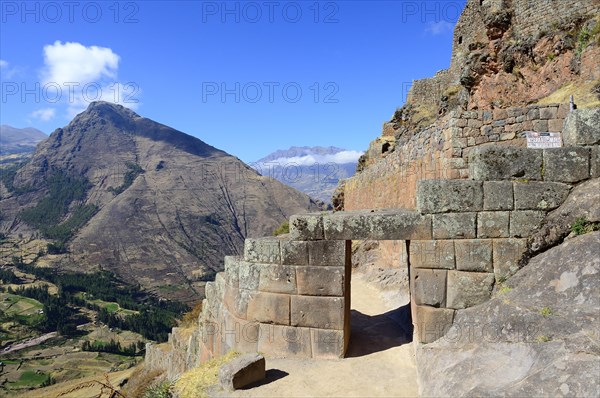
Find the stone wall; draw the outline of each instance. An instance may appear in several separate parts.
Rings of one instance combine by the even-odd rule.
[[[350,339],[351,240],[378,240],[405,241],[408,248],[407,262],[410,270],[411,309],[416,341],[422,343],[432,342],[444,336],[452,325],[456,311],[479,305],[490,299],[493,289],[516,272],[528,250],[528,238],[541,227],[547,213],[561,205],[575,185],[600,175],[600,109],[572,112],[567,118],[563,132],[567,147],[542,150],[498,145],[479,146],[468,152],[468,179],[431,179],[418,181],[415,190],[416,210],[365,210],[295,215],[290,218],[290,234],[282,236],[245,240],[244,257],[225,257],[225,270],[206,286],[206,296],[197,329],[190,332],[175,328],[166,346],[147,345],[147,367],[166,370],[169,377],[174,378],[190,367],[233,349],[242,353],[259,351],[270,357],[339,358],[344,356]],[[559,106],[541,109],[533,108],[528,111],[538,120],[551,120],[558,116]],[[518,114],[499,113],[490,119],[501,120],[519,118]]]
[[[434,77],[413,81],[412,85],[406,100],[409,103],[418,104],[437,109],[440,99],[446,90],[451,84],[451,77],[448,70],[437,71]]]
[[[207,284],[203,310],[199,320],[201,338],[189,341],[198,355],[198,360],[202,362],[225,353],[232,349],[242,352],[260,352],[270,357],[337,358],[344,355],[349,339],[350,243],[345,241],[296,241],[279,238],[246,239],[244,257],[225,257],[225,271],[218,274],[216,280]],[[180,371],[179,365],[182,361],[172,360],[171,370]]]
[[[513,29],[517,37],[521,37],[534,36],[544,31],[552,31],[555,26],[561,23],[578,17],[584,15],[598,15],[600,12],[600,0],[573,0],[569,1],[557,0],[512,0],[514,13]]]
[[[378,208],[393,208],[416,209],[416,187],[418,181],[432,179],[460,179],[469,178],[468,161],[469,153],[479,146],[494,144],[525,147],[524,131],[549,132],[561,132],[569,110],[569,104],[555,104],[542,106],[531,106],[522,108],[470,111],[453,111],[429,127],[418,132],[409,138],[397,142],[394,151],[375,156],[377,151],[371,151],[370,163],[366,169],[346,181],[344,195],[345,209],[350,210]]]

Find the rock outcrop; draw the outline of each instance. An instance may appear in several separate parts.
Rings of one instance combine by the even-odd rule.
[[[417,361],[421,396],[441,396],[554,397],[558,396],[595,397],[600,389],[600,339],[598,333],[600,329],[600,296],[600,231],[573,238],[533,258],[526,267],[510,278],[504,286],[497,290],[494,298],[486,303],[456,313],[454,324],[443,338],[431,344],[417,346]]]

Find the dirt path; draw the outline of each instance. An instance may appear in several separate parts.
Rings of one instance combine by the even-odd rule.
[[[405,320],[408,309],[399,307],[407,303],[393,302],[382,293],[369,285],[358,275],[353,275],[352,286],[352,338],[347,357],[341,360],[317,361],[311,360],[267,359],[267,381],[260,386],[227,394],[213,392],[211,396],[226,397],[417,397],[418,391],[412,343],[406,342],[410,331],[402,328],[398,322]]]
[[[18,343],[12,345],[5,348],[1,353],[3,355],[7,354],[24,349],[30,347],[38,345],[44,342],[57,336],[57,332],[51,332],[46,334],[45,334],[35,338]]]

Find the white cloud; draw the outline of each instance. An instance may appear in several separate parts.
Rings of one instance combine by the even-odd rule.
[[[19,73],[19,68],[15,67],[10,67],[10,65],[8,61],[1,59],[0,60],[0,69],[3,79],[10,79],[17,75],[18,71]]]
[[[277,159],[265,163],[265,165],[275,166],[279,165],[283,166],[292,164],[300,166],[309,166],[317,164],[328,164],[330,163],[341,164],[357,162],[359,157],[363,154],[363,152],[355,151],[343,151],[335,154],[317,155],[310,155],[295,157]]]
[[[45,66],[42,75],[44,83],[52,82],[61,85],[74,82],[83,85],[94,82],[106,78],[116,78],[117,71],[120,57],[109,48],[93,46],[87,47],[79,43],[73,42],[68,42],[64,43],[57,41],[53,44],[44,46],[44,62]]]
[[[33,118],[41,121],[46,122],[54,118],[57,111],[53,108],[43,108],[35,111],[30,114],[29,116]]]
[[[455,24],[444,20],[441,20],[437,22],[429,22],[424,30],[428,33],[435,36],[453,32]]]
[[[118,81],[117,73],[121,57],[110,48],[94,46],[85,46],[81,43],[56,41],[52,44],[44,46],[44,66],[41,72],[42,85],[58,85],[62,90],[62,102],[67,104],[66,116],[70,119],[87,108],[92,101],[105,101],[120,104],[134,110],[138,108],[140,90],[137,84],[131,83],[124,84]]]

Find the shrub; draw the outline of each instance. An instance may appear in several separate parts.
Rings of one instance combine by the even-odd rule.
[[[289,221],[285,220],[280,226],[274,230],[273,235],[276,236],[289,233]]]

